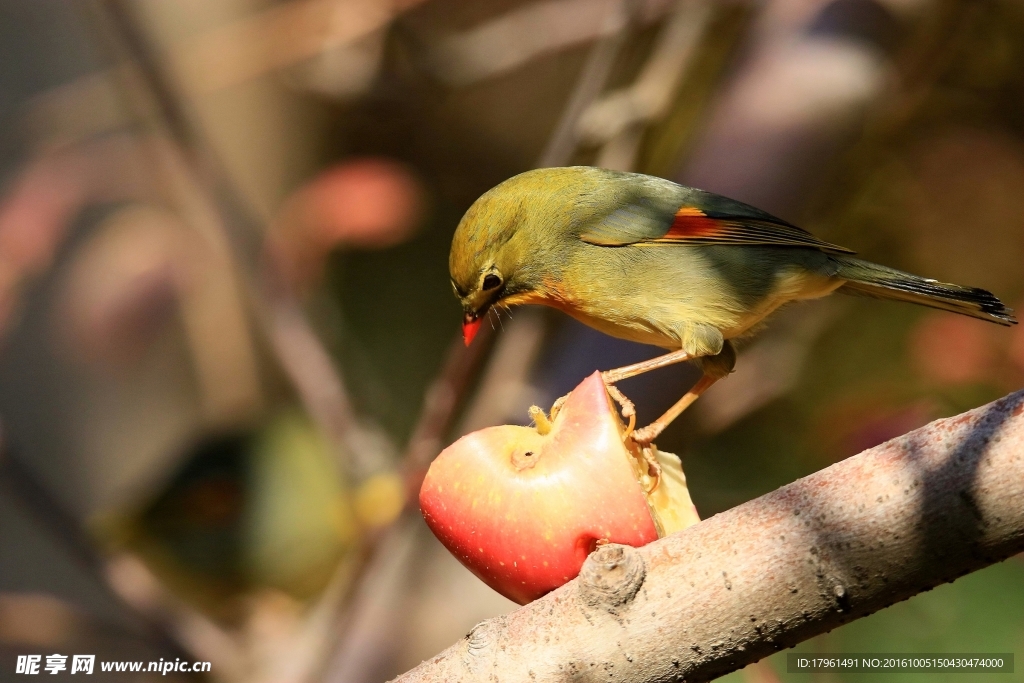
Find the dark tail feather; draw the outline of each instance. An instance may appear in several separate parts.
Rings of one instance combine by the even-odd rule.
[[[1018,323],[1011,310],[987,290],[944,283],[924,278],[854,258],[834,258],[839,265],[837,276],[847,281],[838,291],[849,294],[904,301],[961,314],[1007,326]]]

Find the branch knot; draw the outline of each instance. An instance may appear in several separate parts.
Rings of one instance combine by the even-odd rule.
[[[465,638],[467,642],[465,653],[465,660],[470,670],[475,671],[493,664],[496,643],[505,628],[506,618],[502,616],[481,622],[474,626]]]
[[[646,575],[646,567],[641,554],[631,547],[617,544],[608,544],[599,548],[588,557],[580,572],[578,590],[584,603],[593,607],[601,607],[614,614],[621,607],[632,601],[643,583]]]

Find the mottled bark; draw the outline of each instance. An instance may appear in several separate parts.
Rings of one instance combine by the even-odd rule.
[[[940,420],[642,548],[608,545],[593,553],[577,579],[541,599],[509,614],[477,625],[463,640],[396,680],[404,682],[507,681],[705,681],[1024,550],[1024,391],[960,416]]]

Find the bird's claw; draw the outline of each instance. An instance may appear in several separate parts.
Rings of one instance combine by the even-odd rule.
[[[662,472],[662,468],[657,458],[657,448],[653,443],[654,438],[656,438],[661,431],[660,425],[656,422],[633,432],[632,437],[633,441],[640,447],[645,461],[648,467],[648,474],[652,479],[655,482],[649,492],[656,490],[660,481]]]
[[[636,422],[636,414],[635,407],[631,400],[626,397],[618,388],[611,384],[606,384],[606,388],[609,394],[619,405],[622,416],[628,420],[628,425],[622,437],[623,441],[629,438],[633,435]]]
[[[606,381],[606,387],[609,394],[619,405],[622,416],[628,420],[628,424],[622,436],[624,442],[631,439],[641,447],[642,456],[647,466],[647,475],[653,483],[648,491],[650,493],[657,489],[661,479],[662,469],[656,455],[656,448],[653,444],[653,439],[661,432],[656,423],[635,431],[636,417],[635,405],[616,387]]]
[[[658,487],[660,483],[662,472],[662,468],[657,459],[657,448],[653,444],[642,447],[642,454],[648,468],[648,475],[653,483],[647,492],[649,494],[654,492]]]
[[[646,448],[651,446],[653,440],[657,437],[660,432],[655,423],[636,430],[632,433],[632,439],[639,445]]]

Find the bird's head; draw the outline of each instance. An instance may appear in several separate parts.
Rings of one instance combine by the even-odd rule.
[[[469,344],[479,328],[481,321],[494,306],[528,303],[548,303],[550,283],[557,280],[566,243],[565,228],[571,222],[571,201],[567,201],[566,190],[579,184],[561,176],[575,169],[541,169],[521,174],[503,182],[480,197],[469,209],[456,229],[450,253],[449,266],[452,286],[462,305],[464,340]]]
[[[481,323],[493,306],[516,294],[520,294],[527,290],[520,274],[523,256],[516,235],[522,221],[509,198],[495,193],[496,188],[477,201],[465,215],[456,230],[449,259],[449,267],[452,287],[463,308],[463,336],[468,347],[477,332]]]

